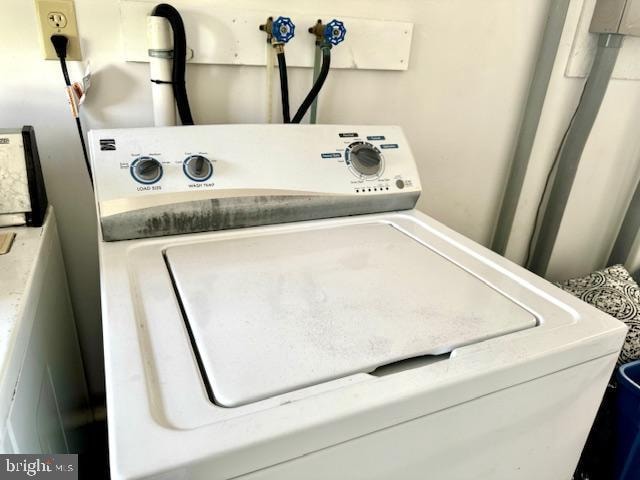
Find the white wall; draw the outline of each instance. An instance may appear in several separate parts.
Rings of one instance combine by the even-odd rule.
[[[581,159],[574,184],[547,271],[547,279],[558,280],[584,275],[605,265],[626,209],[640,174],[640,138],[638,126],[640,119],[640,81],[612,79]],[[536,207],[544,185],[544,181],[570,118],[577,105],[585,80],[565,77],[565,72],[576,33],[579,18],[583,8],[589,9],[589,19],[595,4],[594,0],[572,0],[570,5],[562,37],[530,162],[507,253],[512,260],[522,262],[526,256],[526,247],[533,225]]]
[[[406,73],[344,70],[332,72],[323,91],[318,120],[327,123],[401,124],[404,128],[419,163],[424,191],[419,207],[455,229],[486,245],[490,239],[500,194],[547,9],[547,0],[393,0],[328,0],[314,2],[310,0],[203,0],[202,4],[265,9],[272,5],[275,14],[302,11],[316,13],[324,17],[357,16],[412,21],[415,25],[410,67]],[[69,115],[57,62],[41,60],[34,4],[29,0],[1,0],[10,18],[0,32],[0,57],[4,67],[0,80],[0,126],[35,125],[50,199],[57,208],[74,303],[93,392],[98,394],[102,388],[95,213],[73,121]],[[149,126],[152,121],[147,65],[123,63],[118,25],[119,13],[117,0],[75,0],[85,57],[91,60],[95,78],[83,116],[85,128]],[[193,65],[188,67],[188,88],[196,123],[229,123],[262,122],[264,117],[264,68]],[[310,69],[293,69],[290,73],[292,105],[299,104],[310,84]],[[566,110],[565,99],[558,99],[558,111]],[[72,76],[78,78],[79,67],[71,64]],[[545,135],[556,138],[555,132],[549,131]]]

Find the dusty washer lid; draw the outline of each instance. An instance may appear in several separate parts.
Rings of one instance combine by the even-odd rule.
[[[272,234],[170,247],[165,253],[168,266],[209,385],[219,406],[234,407],[314,384],[360,372],[370,372],[383,365],[417,356],[442,354],[461,346],[535,326],[534,316],[490,286],[390,224],[370,223],[290,233]]]

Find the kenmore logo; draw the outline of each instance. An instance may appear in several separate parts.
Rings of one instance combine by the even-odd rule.
[[[9,144],[10,142],[9,143],[9,138],[3,137],[4,138],[0,138],[0,144]]]
[[[106,151],[111,151],[116,150],[116,144],[115,139],[100,139],[100,149],[103,151],[108,150]]]

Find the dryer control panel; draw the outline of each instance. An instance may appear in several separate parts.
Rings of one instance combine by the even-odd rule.
[[[115,240],[247,226],[253,225],[413,208],[420,193],[420,184],[416,166],[408,144],[399,126],[382,126],[290,125],[225,125],[166,127],[91,131],[89,139],[97,202],[105,240]]]

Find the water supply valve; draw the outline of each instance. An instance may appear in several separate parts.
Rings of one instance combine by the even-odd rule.
[[[344,41],[346,34],[346,28],[343,22],[336,19],[332,19],[324,28],[323,34],[325,41],[330,43],[335,46]]]
[[[271,33],[273,37],[274,42],[282,43],[286,43],[294,37],[295,31],[295,26],[289,17],[279,16],[272,24]]]

